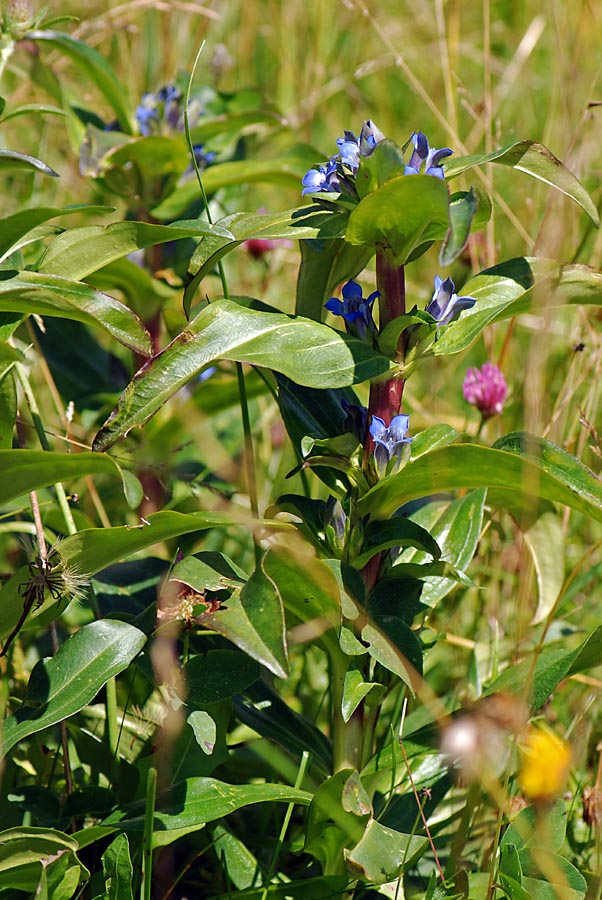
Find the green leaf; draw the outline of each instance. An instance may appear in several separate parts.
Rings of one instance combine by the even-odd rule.
[[[124,622],[115,620],[99,620],[84,626],[64,643],[55,656],[41,660],[35,665],[30,677],[23,706],[4,721],[2,739],[2,752],[5,756],[14,745],[24,738],[69,717],[90,703],[107,681],[124,670],[138,654],[146,642],[146,635],[134,627]]]
[[[561,519],[555,512],[545,512],[522,534],[531,553],[536,573],[538,589],[538,603],[532,624],[538,624],[545,620],[553,609],[560,594],[564,581],[565,562],[564,531]]]
[[[427,242],[445,238],[449,226],[448,213],[448,190],[443,180],[432,176],[414,175],[395,178],[363,198],[350,214],[345,239],[352,244],[364,244],[381,251],[385,249],[394,264],[403,266],[416,249]]]
[[[140,525],[85,529],[64,539],[60,546],[60,553],[63,560],[80,571],[91,575],[137,552],[160,542],[182,535],[213,528],[236,524],[236,520],[216,512],[191,513],[187,514],[169,510],[163,510],[150,516]],[[76,454],[71,457],[77,459],[81,454]],[[13,451],[20,453],[28,451]]]
[[[359,778],[358,773],[351,769],[344,769],[327,778],[316,790],[308,812],[305,833],[305,843],[304,850],[319,860],[326,871],[332,871],[340,868],[342,853],[346,846],[362,839],[365,824],[371,812],[369,801],[364,809],[352,811],[344,800],[347,786],[350,782],[358,784]]]
[[[124,345],[145,356],[152,355],[152,342],[149,334],[137,315],[124,304],[86,284],[53,275],[24,271],[15,275],[5,271],[0,279],[0,311],[19,313],[24,316],[34,314],[65,318],[102,328]]]
[[[340,590],[335,576],[326,562],[309,555],[280,549],[267,551],[264,561],[265,570],[275,584],[281,597],[285,609],[302,623],[312,622],[319,630],[319,634],[337,631],[340,626],[341,617],[340,604]]]
[[[202,615],[202,622],[204,626],[220,633],[251,657],[264,665],[278,677],[283,678],[288,675],[288,662],[283,608],[281,598],[273,579],[265,572],[264,561],[254,571],[244,586],[229,597],[226,604],[214,613],[208,611]]]
[[[26,104],[8,112],[6,115],[2,115],[3,109],[0,108],[0,114],[1,116],[0,123],[4,123],[14,118],[32,113],[36,115],[47,114],[56,115],[64,117],[69,117],[69,113],[65,110],[54,106],[42,104]]]
[[[367,645],[370,656],[391,672],[396,675],[407,685],[414,696],[420,687],[422,671],[422,649],[416,636],[409,626],[398,617],[390,615],[376,616],[362,628],[361,635],[362,642]]]
[[[57,50],[72,60],[82,71],[85,78],[90,79],[94,82],[114,111],[122,131],[130,133],[131,129],[130,118],[131,110],[124,101],[127,95],[122,85],[115,75],[112,67],[108,60],[92,47],[68,34],[51,30],[35,30],[27,33],[26,38],[29,40],[44,43]]]
[[[121,477],[121,470],[115,461],[107,455],[87,452],[75,453],[65,453],[18,449],[0,450],[0,470],[4,476],[0,480],[0,504],[4,504],[13,499],[29,492],[60,482],[90,474],[107,474]]]
[[[445,161],[443,165],[446,178],[452,178],[472,167],[490,162],[512,167],[556,188],[579,204],[587,213],[596,225],[600,224],[599,215],[595,205],[589,194],[574,175],[544,145],[528,140],[512,144],[488,154],[457,157]]]
[[[349,669],[345,676],[341,709],[343,720],[348,722],[360,703],[371,693],[378,698],[384,695],[385,689],[383,685],[372,682],[365,682],[361,672],[357,669]]]
[[[216,723],[210,714],[203,710],[196,710],[188,715],[187,721],[193,731],[197,743],[205,754],[209,756],[214,752],[217,737],[217,728]]]
[[[78,849],[78,844],[74,839],[59,831],[37,827],[17,827],[0,832],[0,891],[13,890],[32,892],[37,891],[45,868],[51,866],[53,859],[65,857],[65,869],[75,867],[74,890],[81,877],[84,881],[90,875],[74,854]]]
[[[39,267],[41,273],[57,275],[79,281],[112,262],[138,250],[176,240],[212,234],[223,235],[223,230],[199,220],[176,222],[168,226],[136,221],[123,221],[104,226],[94,225],[71,229],[58,236],[50,245]]]
[[[189,271],[192,277],[186,288],[184,296],[184,309],[188,316],[193,298],[198,286],[224,256],[242,242],[251,238],[268,239],[280,239],[285,238],[293,240],[318,239],[327,240],[344,237],[347,220],[347,213],[339,207],[315,204],[270,215],[251,214],[242,212],[230,215],[216,222],[214,233],[201,240],[190,262]]]
[[[221,864],[227,873],[229,879],[235,887],[241,890],[249,888],[255,883],[256,875],[260,868],[257,859],[245,845],[242,841],[237,838],[223,823],[217,823],[212,830],[213,843],[217,846]]]
[[[52,168],[42,161],[34,157],[14,151],[0,149],[0,171],[20,169],[33,169],[54,177],[60,177]]]
[[[181,334],[140,370],[126,388],[116,409],[95,438],[94,449],[103,450],[128,434],[133,427],[142,425],[179,389],[197,375],[208,363],[221,358],[275,369],[303,385],[322,388],[350,385],[386,371],[390,362],[363,342],[343,335],[324,325],[302,318],[292,318],[280,313],[267,313],[246,309],[229,300],[219,300],[206,306]]]
[[[447,503],[436,502],[428,503],[409,515],[413,520],[429,532],[441,549],[441,560],[451,564],[458,569],[465,570],[474,556],[481,533],[484,506],[487,493],[486,489],[480,489]],[[426,577],[420,599],[423,604],[434,607],[455,587],[457,581],[450,578]],[[425,553],[416,550],[408,549],[400,557],[398,563],[422,563],[426,557]],[[390,575],[394,575],[399,565],[394,565]]]
[[[105,883],[105,894],[106,900],[133,900],[132,886],[133,880],[133,868],[130,855],[129,843],[127,835],[122,833],[116,837],[102,855],[102,864]]]
[[[4,259],[12,250],[16,242],[38,226],[50,219],[81,213],[95,213],[110,212],[110,207],[78,205],[73,207],[63,208],[39,207],[22,210],[0,219],[0,261]]]
[[[441,554],[438,544],[424,528],[409,519],[400,517],[395,517],[383,522],[369,523],[366,528],[362,551],[352,562],[355,569],[362,569],[372,557],[383,550],[395,547],[414,547],[431,555],[437,561]]]
[[[381,519],[391,516],[404,502],[432,494],[434,484],[438,492],[465,488],[500,487],[510,494],[528,495],[561,503],[602,522],[602,496],[599,479],[576,459],[553,444],[531,436],[517,433],[504,439],[493,448],[469,444],[454,445],[436,450],[408,463],[402,472],[381,482],[369,491],[358,503],[359,515],[370,514]]]
[[[529,683],[529,702],[534,710],[539,709],[562,680],[569,675],[584,671],[601,664],[602,656],[602,626],[593,632],[581,646],[572,650],[566,650],[555,647],[545,647],[538,656],[535,667],[531,656],[505,670],[487,689],[487,694],[503,691],[522,695]]]
[[[13,367],[11,363],[0,363],[0,450],[9,449],[12,447],[12,439],[17,413],[17,392],[15,380],[12,370]],[[9,345],[0,345],[3,349]]]
[[[247,576],[228,558],[220,554],[210,554],[206,553],[201,556],[192,556],[186,557],[176,564],[171,571],[170,581],[181,582],[191,587],[201,594],[206,590],[215,591],[226,590],[238,587],[247,580]],[[221,564],[219,569],[214,568],[217,564]],[[214,561],[213,556],[219,557]]]
[[[347,868],[351,875],[368,884],[383,884],[398,877],[420,857],[428,845],[427,837],[420,837],[395,831],[382,825],[374,819],[370,819],[362,838],[352,850],[346,850],[344,854]]]
[[[212,703],[219,702],[245,690],[260,677],[261,671],[258,663],[247,655],[233,650],[210,650],[204,655],[197,655],[191,658],[183,668],[183,673],[187,685],[186,704],[195,707],[204,707]]]
[[[478,210],[483,202],[476,189],[472,188],[468,192],[456,193],[450,200],[448,212],[449,216],[449,229],[439,253],[439,263],[443,266],[449,266],[460,254],[466,245]],[[483,224],[487,221],[491,213],[491,207],[489,203],[488,215]]]
[[[215,821],[251,804],[281,802],[308,806],[312,798],[311,794],[288,786],[273,784],[250,784],[234,785],[206,777],[196,777],[173,785],[163,794],[157,795],[153,847],[165,846],[183,834],[189,834],[200,829],[209,822]],[[142,832],[144,828],[145,800],[135,803],[124,811],[120,810],[112,814],[102,823],[104,827],[117,828],[126,832]]]

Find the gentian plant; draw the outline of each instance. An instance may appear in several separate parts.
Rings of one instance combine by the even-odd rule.
[[[232,184],[290,176],[291,160],[254,160],[243,137],[254,128],[284,128],[278,114],[246,95],[190,94],[189,85],[169,85],[128,101],[91,47],[28,23],[15,38],[65,48],[90,66],[116,121],[78,112],[82,171],[126,208],[123,220],[109,225],[46,226],[74,209],[25,209],[2,220],[0,381],[3,526],[35,536],[31,554],[2,582],[0,610],[1,658],[8,674],[2,739],[9,787],[4,804],[20,817],[1,833],[0,892],[16,887],[38,897],[132,897],[132,884],[150,900],[154,858],[183,841],[198,896],[245,897],[419,897],[492,899],[498,889],[513,900],[546,896],[559,885],[570,900],[583,900],[588,886],[577,868],[557,854],[567,824],[560,796],[572,761],[567,743],[531,723],[562,680],[596,666],[602,655],[602,629],[580,636],[575,647],[542,647],[555,607],[541,600],[532,614],[543,633],[536,662],[527,654],[499,672],[497,654],[483,680],[475,653],[467,678],[474,693],[463,706],[457,690],[441,699],[428,666],[443,638],[430,619],[455,589],[480,590],[470,564],[492,514],[504,509],[524,532],[541,579],[542,543],[549,563],[565,506],[602,522],[600,480],[565,449],[537,435],[513,432],[487,444],[488,424],[472,439],[444,421],[422,429],[417,411],[430,403],[412,392],[420,366],[445,367],[450,356],[469,349],[488,325],[530,311],[538,288],[552,306],[600,302],[598,271],[528,258],[502,262],[456,286],[448,271],[492,212],[476,168],[494,162],[558,186],[599,225],[597,208],[581,184],[546,147],[527,141],[474,157],[433,148],[420,130],[385,136],[371,119],[333,140],[333,155],[312,164],[303,151],[295,159],[300,205],[271,213],[223,212]],[[94,368],[88,417],[96,425],[92,449],[68,453],[53,448],[23,359],[39,343],[57,372],[62,371],[32,319],[41,315],[104,332],[89,355],[109,372],[99,389]],[[187,458],[169,496],[162,478],[171,450],[149,463],[145,455],[166,432],[185,449],[190,443],[189,422],[179,426],[171,412],[190,397],[214,400],[221,413],[239,402],[243,426],[230,429],[240,446],[247,493]],[[222,260],[242,244],[241,257],[276,240],[300,241],[301,257],[294,313],[235,291]],[[268,499],[258,484],[250,391],[269,409],[261,425],[292,447],[287,491]],[[91,489],[103,528],[83,512],[76,516],[62,482],[95,474],[120,484],[132,512],[111,520]],[[507,387],[501,371],[490,363],[466,376],[463,395],[486,418],[502,413]],[[487,804],[487,871],[467,864],[465,851],[479,803]],[[9,694],[28,668],[31,634],[50,627],[52,655],[38,654],[20,706]],[[323,697],[314,709],[292,700],[295,685],[306,674],[319,680]],[[53,169],[24,152],[0,151],[0,159],[53,177]],[[433,265],[424,285],[405,275],[420,256]],[[183,247],[185,270],[171,269],[161,248]],[[54,508],[43,522],[38,493],[47,489]],[[217,889],[207,859],[229,872]],[[71,347],[89,349],[88,332],[76,331]],[[533,759],[540,753],[554,762],[543,776]],[[28,446],[24,414],[42,449]],[[63,538],[53,551],[45,543],[49,530]],[[203,419],[201,444],[214,448]],[[460,173],[472,187],[453,190]],[[160,543],[169,559],[149,554]],[[62,622],[72,633],[61,644]]]

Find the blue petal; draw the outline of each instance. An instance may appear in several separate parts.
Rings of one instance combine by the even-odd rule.
[[[328,300],[326,304],[324,304],[326,309],[327,309],[335,315],[344,316],[345,310],[345,306],[341,300],[333,297]]]
[[[409,416],[404,414],[399,414],[393,418],[389,426],[389,433],[395,444],[408,442],[410,439],[406,437],[409,426]]]
[[[382,443],[382,439],[386,434],[387,428],[384,422],[380,417],[373,415],[369,430],[374,441]]]
[[[342,295],[344,299],[348,301],[357,300],[362,300],[363,296],[362,289],[360,285],[352,280],[350,280],[342,287]]]

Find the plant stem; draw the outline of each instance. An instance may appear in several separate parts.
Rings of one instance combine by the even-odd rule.
[[[360,771],[362,764],[364,731],[363,714],[364,707],[362,702],[347,722],[344,721],[342,710],[343,691],[348,662],[341,656],[331,655],[330,661],[331,681],[331,735],[333,747],[333,772],[335,773],[343,769],[351,768]]]
[[[142,877],[140,896],[141,900],[151,900],[152,878],[152,867],[154,817],[156,797],[157,775],[157,771],[153,766],[148,769],[143,844],[143,854]]]
[[[24,394],[40,444],[45,451],[50,451],[51,447],[48,441],[37,403],[29,382],[27,375],[21,363],[15,363],[15,372],[23,390]],[[63,515],[68,533],[71,535],[75,534],[77,530],[68,502],[65,490],[61,483],[56,483],[54,486],[58,502]]]
[[[284,819],[271,862],[263,891],[261,900],[265,900],[268,896],[269,887],[275,872],[279,855],[288,829],[293,810],[295,804],[291,802],[288,804]],[[308,752],[304,750],[294,785],[295,789],[299,789],[303,781],[309,760],[310,756]]]
[[[380,293],[379,300],[379,322],[381,330],[390,322],[404,314],[406,310],[405,295],[405,274],[403,266],[393,266],[383,252],[378,252],[376,256],[376,265],[377,287]],[[387,426],[400,410],[405,382],[398,372],[392,378],[371,382],[368,413],[368,429],[366,436],[364,461],[365,465],[374,448],[374,443],[368,430],[373,416],[379,416]]]

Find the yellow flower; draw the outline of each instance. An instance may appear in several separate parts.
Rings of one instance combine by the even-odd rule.
[[[520,746],[520,764],[518,780],[522,793],[534,802],[552,800],[561,793],[567,780],[571,762],[571,750],[567,743],[547,729],[530,726],[524,742]]]

